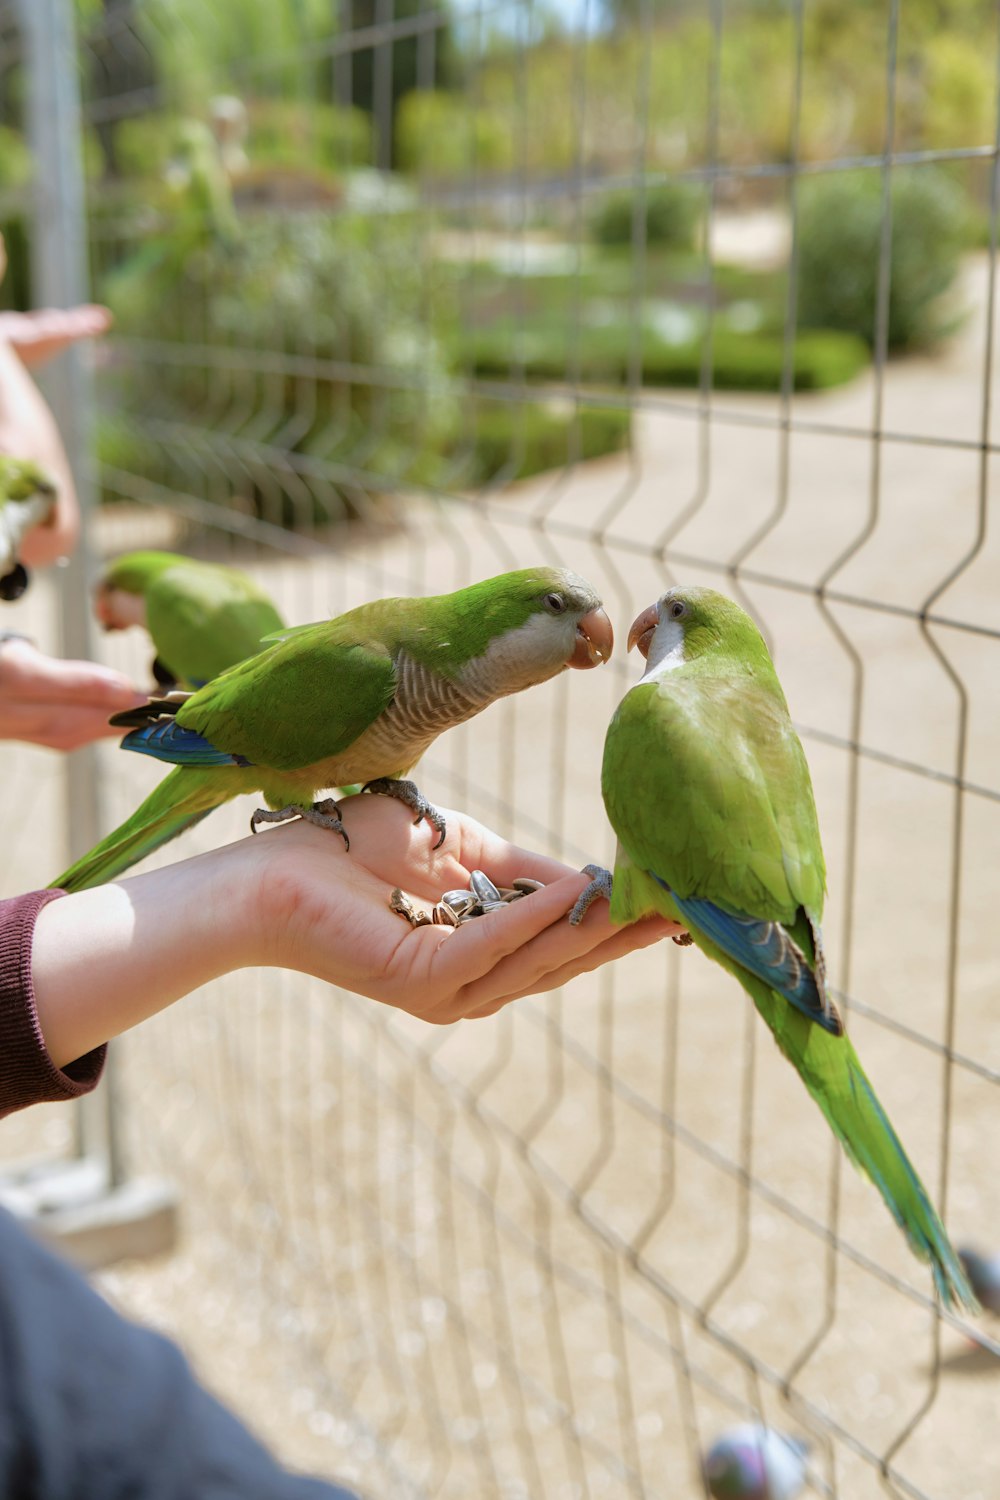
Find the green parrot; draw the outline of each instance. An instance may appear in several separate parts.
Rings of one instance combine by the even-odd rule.
[[[152,671],[162,687],[200,687],[226,669],[261,650],[264,637],[283,631],[285,623],[266,594],[253,580],[232,567],[193,560],[170,552],[139,551],[120,556],[107,567],[95,592],[94,615],[106,631],[120,630],[135,624],[146,626],[157,652]]]
[[[682,923],[695,944],[740,981],[855,1165],[875,1184],[917,1256],[929,1262],[943,1302],[975,1310],[976,1299],[936,1212],[873,1090],[827,991],[820,927],[825,889],[825,866],[808,766],[765,643],[752,621],[735,603],[710,588],[672,588],[633,622],[627,646],[637,645],[648,663],[643,679],[626,694],[608,728],[603,757],[602,794],[618,843],[614,874],[588,867],[594,878],[570,915],[575,924],[598,894],[610,897],[612,921],[625,924],[655,912]]]
[[[590,668],[608,659],[614,642],[610,622],[592,585],[571,572],[540,567],[501,575],[441,597],[385,599],[364,605],[330,621],[298,627],[277,634],[262,653],[236,665],[193,694],[176,693],[113,717],[111,722],[131,729],[121,745],[177,765],[135,813],[52,884],[76,891],[111,879],[220,805],[241,793],[260,791],[271,810],[255,812],[250,826],[300,816],[347,837],[335,801],[315,801],[317,791],[359,782],[402,801],[444,835],[444,820],[411,782],[400,780],[441,732],[472,717],[496,699],[548,680],[566,667]]]
[[[19,598],[28,587],[29,575],[19,560],[20,545],[27,532],[49,520],[54,510],[57,495],[56,486],[40,466],[33,462],[0,455],[0,600],[9,601]]]

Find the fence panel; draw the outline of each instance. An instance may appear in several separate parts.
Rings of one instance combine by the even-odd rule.
[[[151,544],[236,563],[264,582],[290,623],[318,619],[380,594],[440,592],[507,568],[545,561],[575,568],[598,585],[619,631],[671,581],[713,583],[752,609],[770,641],[813,772],[829,868],[828,967],[860,1054],[958,1242],[990,1243],[1000,1219],[1000,1188],[987,1162],[1000,1068],[990,1026],[1000,805],[995,542],[986,527],[993,455],[997,119],[996,15],[970,6],[939,45],[909,5],[829,6],[634,6],[491,4],[348,0],[340,6],[217,6],[214,31],[189,6],[120,1],[86,13],[79,32],[92,277],[119,317],[98,369],[99,554]],[[121,1303],[180,1335],[202,1371],[288,1457],[387,1497],[678,1497],[701,1494],[700,1453],[721,1427],[757,1418],[813,1441],[807,1484],[816,1495],[986,1500],[999,1469],[995,1357],[944,1315],[875,1193],[842,1162],[822,1119],[732,983],[694,953],[666,943],[476,1025],[440,1031],[298,976],[248,970],[217,982],[120,1042],[125,1160],[181,1182],[188,1236],[170,1263],[121,1267],[104,1278]],[[505,701],[435,744],[419,774],[428,796],[573,863],[614,858],[598,787],[604,726],[637,671],[620,648],[612,664]],[[939,348],[896,353],[907,250],[922,255],[909,199],[943,182],[969,192],[981,224],[950,297],[962,313]],[[876,204],[868,339],[809,338],[817,191],[833,182]],[[118,822],[158,778],[155,767],[101,747],[105,817]],[[218,810],[161,861],[243,834],[252,802]],[[101,657],[144,679],[150,653],[134,632],[104,640]],[[940,69],[962,63],[980,90],[955,127]]]

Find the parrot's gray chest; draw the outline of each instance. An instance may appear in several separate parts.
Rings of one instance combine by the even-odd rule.
[[[411,766],[440,733],[476,714],[490,702],[493,696],[463,687],[401,653],[396,662],[397,684],[392,702],[358,740],[355,749],[363,752],[366,758],[384,760],[395,769]]]

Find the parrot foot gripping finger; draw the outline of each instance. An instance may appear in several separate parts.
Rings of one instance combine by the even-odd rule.
[[[578,898],[569,914],[570,925],[577,926],[583,919],[590,907],[596,899],[603,898],[610,901],[612,889],[612,873],[603,867],[588,863],[581,872],[591,876],[591,881]]]
[[[413,781],[388,778],[378,778],[365,784],[361,791],[390,796],[401,801],[415,813],[414,823],[418,824],[425,818],[434,828],[439,836],[434,848],[440,848],[444,841],[446,833],[446,823],[444,817],[420,792]]]
[[[298,818],[341,835],[345,844],[345,849],[349,851],[350,845],[348,836],[340,815],[338,804],[331,797],[315,803],[310,807],[288,806],[276,811],[257,809],[251,817],[251,832],[256,833],[260,823],[279,823]]]

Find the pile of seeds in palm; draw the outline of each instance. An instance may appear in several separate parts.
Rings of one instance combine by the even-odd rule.
[[[510,887],[499,887],[482,871],[476,870],[471,873],[469,888],[446,891],[429,912],[415,907],[412,901],[398,887],[392,891],[389,901],[390,909],[408,920],[413,927],[433,924],[451,926],[461,925],[542,888],[542,882],[526,877],[515,878]]]

